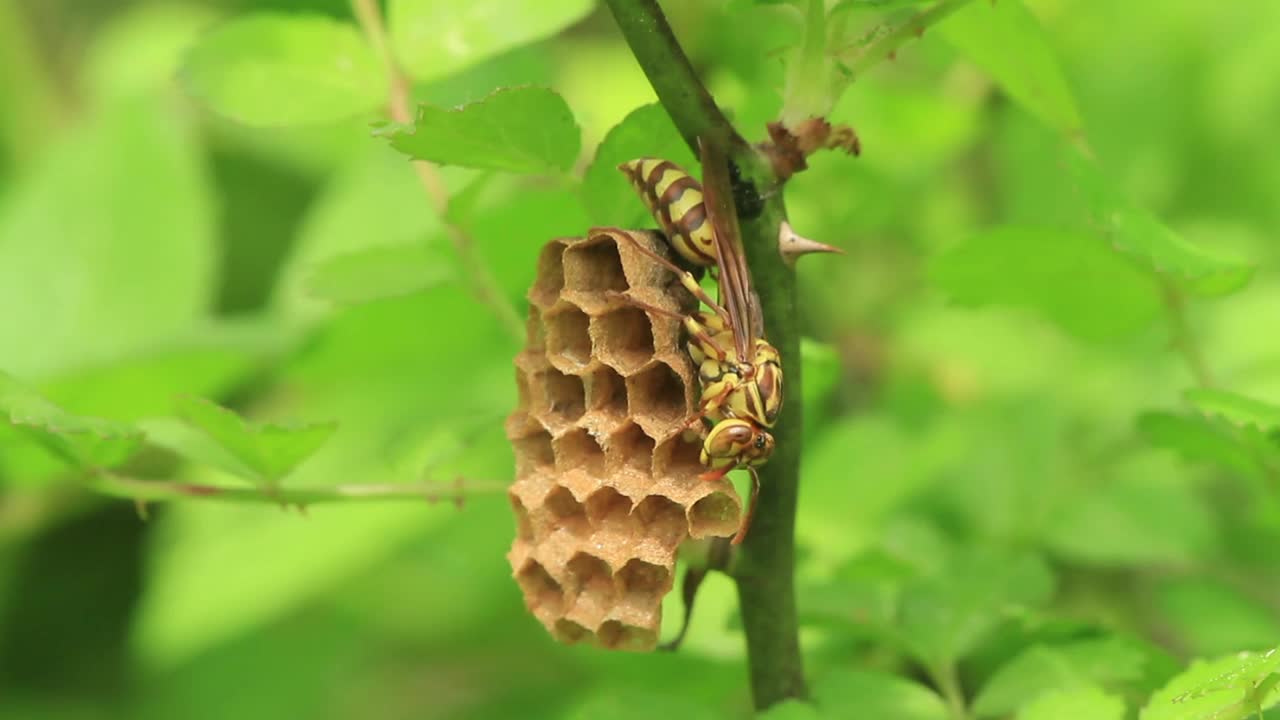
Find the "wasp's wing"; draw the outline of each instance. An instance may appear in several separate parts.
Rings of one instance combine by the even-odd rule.
[[[721,302],[730,316],[736,351],[740,360],[749,361],[755,337],[763,337],[762,323],[741,241],[739,223],[734,205],[726,157],[709,142],[700,139],[704,202],[707,215],[714,231],[717,254]]]

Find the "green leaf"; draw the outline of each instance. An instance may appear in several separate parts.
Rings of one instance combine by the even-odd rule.
[[[336,427],[336,423],[313,423],[287,427],[278,425],[248,423],[232,411],[200,398],[189,397],[179,400],[179,415],[191,425],[201,430],[220,445],[237,461],[241,476],[263,485],[275,485],[298,465],[314,453],[329,439]]]
[[[656,157],[670,160],[691,173],[698,172],[698,163],[660,104],[651,104],[635,109],[609,131],[597,149],[595,158],[585,173],[582,188],[582,196],[592,223],[625,227],[648,227],[656,225],[647,209],[618,168],[621,163],[641,157]]]
[[[388,81],[383,67],[356,27],[324,16],[259,13],[242,16],[215,28],[191,52],[181,74],[188,91],[218,114],[253,126],[286,126],[333,122],[373,110],[387,98]]]
[[[1158,288],[1151,277],[1089,235],[1046,228],[1002,226],[987,231],[935,259],[929,271],[934,282],[959,303],[970,306],[1001,304],[1033,309],[1071,333],[1087,340],[1103,340],[1131,334],[1143,327],[1162,310]]]
[[[187,119],[165,104],[135,101],[116,104],[82,118],[56,145],[48,147],[35,167],[4,193],[0,205],[0,309],[0,346],[4,370],[36,382],[63,372],[138,353],[167,338],[186,332],[209,312],[215,290],[215,215],[200,148],[189,131]]]
[[[471,0],[467,2],[447,2],[439,0],[388,0],[389,29],[396,53],[414,79],[419,82],[441,78],[509,49],[549,37],[586,16],[594,6],[593,0],[544,0],[512,3],[505,0]]]
[[[1254,266],[1230,255],[1210,251],[1190,242],[1167,226],[1151,213],[1136,204],[1106,178],[1096,163],[1073,150],[1067,149],[1064,153],[1069,175],[1077,192],[1083,197],[1093,225],[1114,248],[1137,259],[1150,269],[1182,281],[1191,292],[1208,297],[1225,295],[1244,287],[1252,277]]]
[[[905,589],[901,598],[899,631],[908,650],[925,665],[936,670],[966,656],[1000,623],[1022,610],[1044,604],[1053,594],[1054,578],[1049,568],[1039,556],[1026,553],[1019,554],[975,547],[958,554],[943,572]]]
[[[1021,0],[999,0],[999,2],[972,2],[939,25],[938,30],[966,56],[992,76],[1012,98],[1045,123],[1067,134],[1082,132],[1081,121],[1073,94],[1041,25]]]
[[[822,720],[823,716],[820,710],[811,703],[797,700],[787,700],[772,706],[765,711],[756,715],[757,720]]]
[[[1083,688],[1070,691],[1057,691],[1046,694],[1038,698],[1018,713],[1017,720],[1115,720],[1123,720],[1126,710],[1125,703],[1120,698],[1108,694],[1097,688]]]
[[[1182,644],[1195,654],[1210,656],[1243,649],[1264,649],[1280,644],[1280,621],[1272,610],[1258,600],[1245,595],[1235,588],[1221,582],[1205,578],[1187,578],[1166,582],[1158,591],[1158,605],[1165,619],[1183,640]]]
[[[127,98],[165,87],[172,83],[186,53],[216,18],[208,6],[185,3],[135,5],[116,16],[96,37],[91,47],[87,49],[83,69],[86,88],[97,99]]]
[[[1078,563],[1108,567],[1143,566],[1184,566],[1209,556],[1216,547],[1217,537],[1213,514],[1191,484],[1158,455],[1143,459],[1122,477],[1087,487],[1055,516],[1047,530],[1047,541],[1054,553]]]
[[[1186,672],[1177,676],[1163,688],[1154,694],[1140,715],[1140,720],[1247,720],[1280,702],[1280,687],[1276,673],[1280,668],[1280,650],[1273,649],[1263,653],[1237,653],[1217,658],[1211,661],[1195,661]]]
[[[394,148],[416,159],[447,165],[525,173],[554,173],[566,171],[576,159],[580,145],[579,129],[567,104],[557,93],[544,88],[525,87],[498,90],[482,100],[451,111],[423,105],[413,126],[385,125],[379,133],[389,137]]]
[[[1109,688],[1127,684],[1137,684],[1145,678],[1151,655],[1136,642],[1113,636],[1104,638],[1083,640],[1057,645],[1037,644],[1023,651],[997,670],[985,684],[973,702],[973,713],[979,717],[1001,717],[1009,715],[1038,697],[1053,692],[1068,692],[1085,690],[1098,686]]]
[[[311,295],[340,304],[356,304],[421,292],[437,285],[452,276],[450,260],[424,243],[385,246],[330,258],[318,265],[306,280]]]
[[[70,465],[83,469],[110,467],[127,460],[142,444],[143,434],[132,425],[96,418],[79,416],[68,413],[5,373],[0,372],[0,421],[26,433]]]
[[[945,704],[935,692],[918,684],[887,673],[852,671],[831,672],[819,679],[814,689],[814,702],[820,718],[858,718],[862,720],[946,720],[949,716]]]
[[[1267,402],[1258,400],[1224,390],[1199,388],[1186,391],[1185,398],[1200,412],[1208,416],[1220,418],[1237,427],[1252,428],[1265,433],[1274,433],[1280,429],[1280,407]]]
[[[1175,451],[1189,461],[1212,463],[1232,471],[1259,477],[1265,471],[1248,449],[1228,432],[1203,418],[1185,416],[1167,412],[1146,412],[1139,416],[1137,421],[1138,429],[1155,446]]]

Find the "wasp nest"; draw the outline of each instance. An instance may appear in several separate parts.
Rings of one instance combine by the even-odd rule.
[[[667,270],[637,250],[620,229],[595,229],[585,239],[557,239],[544,246],[529,297],[528,345],[515,361],[520,404],[505,426],[516,455],[517,479],[508,492],[517,517],[517,536],[508,557],[531,612],[563,643],[590,641],[608,648],[643,650],[655,647],[660,626],[662,597],[672,588],[677,547],[688,537],[730,536],[737,530],[741,512],[740,499],[728,481],[701,481],[700,440],[681,430],[697,405],[698,389],[695,370],[681,343],[681,325],[675,318],[646,311],[623,298],[684,314],[695,308],[696,302]],[[657,233],[631,230],[630,235],[649,249],[669,257],[666,241]]]

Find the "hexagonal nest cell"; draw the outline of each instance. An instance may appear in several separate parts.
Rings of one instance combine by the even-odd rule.
[[[509,492],[516,519],[515,538],[508,558],[531,613],[562,643],[589,642],[608,649],[649,650],[657,645],[662,599],[673,583],[677,547],[689,536],[733,535],[741,515],[741,502],[728,481],[707,482],[697,479],[697,440],[682,436],[681,427],[695,409],[697,378],[674,322],[630,305],[620,292],[660,307],[690,309],[697,304],[670,272],[639,250],[636,245],[671,258],[664,239],[656,233],[609,228],[589,231],[587,239],[556,239],[546,244],[539,258],[537,279],[528,294],[532,305],[527,346],[517,359],[518,406],[505,425],[516,456],[517,478]]]

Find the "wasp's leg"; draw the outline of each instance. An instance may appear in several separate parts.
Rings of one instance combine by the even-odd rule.
[[[747,533],[750,528],[756,508],[760,485],[760,479],[756,468],[748,466],[748,470],[751,478],[751,491],[746,512],[738,531],[730,543],[736,545],[741,544]]]
[[[673,262],[646,247],[630,233],[623,232],[623,234],[634,246],[640,252],[671,271],[679,278],[682,285],[701,302],[712,309],[723,321],[726,327],[733,327],[727,310],[704,291],[693,274],[681,268]]]
[[[720,343],[714,339],[714,333],[704,324],[695,317],[642,302],[617,291],[606,292],[607,297],[620,300],[634,306],[662,317],[666,317],[680,321],[692,339],[704,353],[723,363],[729,358],[729,354]]]

